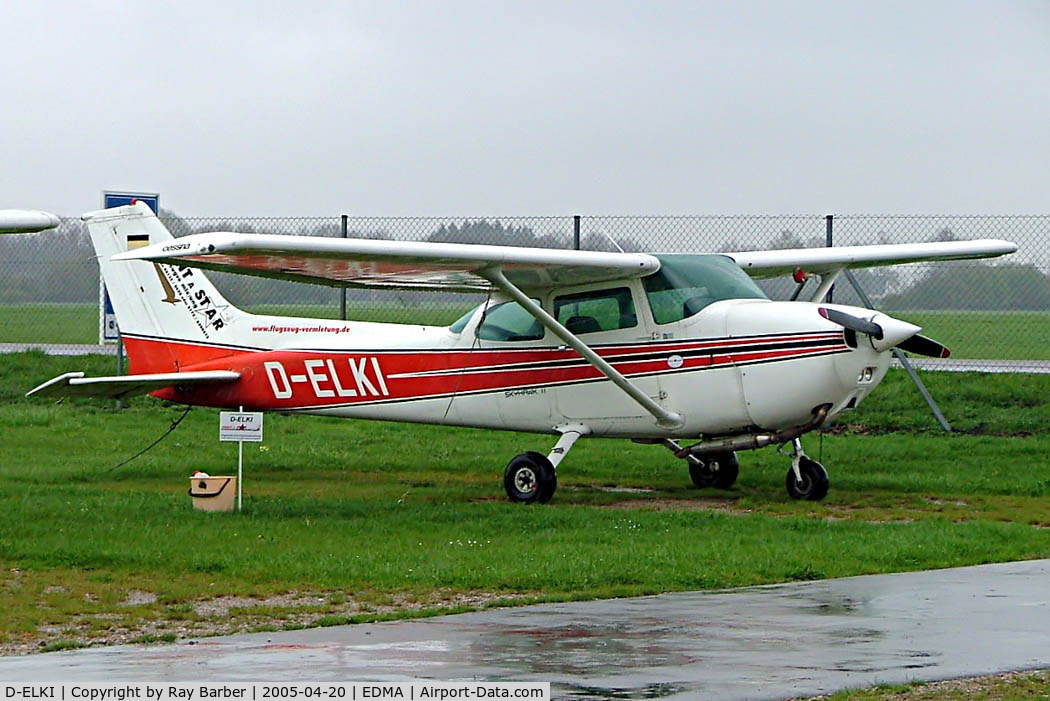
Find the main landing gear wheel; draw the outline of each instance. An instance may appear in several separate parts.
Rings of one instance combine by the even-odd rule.
[[[796,477],[794,466],[788,470],[786,478],[786,487],[789,495],[794,499],[803,499],[815,501],[822,500],[827,494],[829,487],[828,473],[822,465],[807,456],[803,455],[798,458],[799,477]]]
[[[712,487],[720,489],[729,489],[735,482],[739,473],[739,464],[735,453],[731,452],[713,454],[706,458],[688,460],[690,477],[697,488],[705,488]]]
[[[505,490],[511,501],[521,503],[547,503],[552,498],[557,486],[557,478],[555,468],[547,457],[534,451],[530,451],[518,455],[509,462],[505,470],[504,479]]]

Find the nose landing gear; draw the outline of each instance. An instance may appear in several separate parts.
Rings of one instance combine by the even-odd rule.
[[[731,450],[715,452],[700,456],[690,454],[679,445],[677,441],[670,439],[665,439],[659,442],[687,462],[690,477],[694,485],[698,488],[705,488],[730,489],[735,482],[739,474],[739,463],[735,452]]]
[[[796,437],[793,441],[794,453],[791,468],[787,471],[786,480],[787,493],[794,499],[803,499],[815,501],[822,500],[827,494],[829,487],[829,480],[827,472],[821,464],[805,455],[800,440]]]
[[[705,488],[712,487],[725,490],[730,488],[735,482],[739,473],[739,463],[734,452],[725,452],[715,454],[702,458],[691,456],[687,458],[690,477],[695,486],[699,488]]]

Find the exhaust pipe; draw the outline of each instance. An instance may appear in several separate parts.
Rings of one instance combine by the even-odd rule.
[[[772,433],[754,433],[737,436],[732,436],[698,443],[675,452],[678,458],[696,457],[724,452],[759,449],[774,444],[781,444],[795,439],[807,432],[817,429],[824,423],[833,404],[828,403],[815,408],[813,420],[802,426],[785,429]]]

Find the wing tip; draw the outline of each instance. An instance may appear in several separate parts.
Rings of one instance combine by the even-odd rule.
[[[41,396],[47,396],[47,389],[62,383],[69,384],[69,380],[85,377],[85,372],[81,371],[72,371],[57,376],[39,385],[25,394],[28,397],[39,394]]]

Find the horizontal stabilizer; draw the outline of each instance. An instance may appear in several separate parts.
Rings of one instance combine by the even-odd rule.
[[[83,397],[118,398],[149,393],[162,388],[181,385],[208,383],[225,383],[237,381],[241,376],[237,372],[221,370],[199,371],[102,377],[85,377],[83,372],[69,372],[52,379],[30,391],[26,396],[47,397]]]

